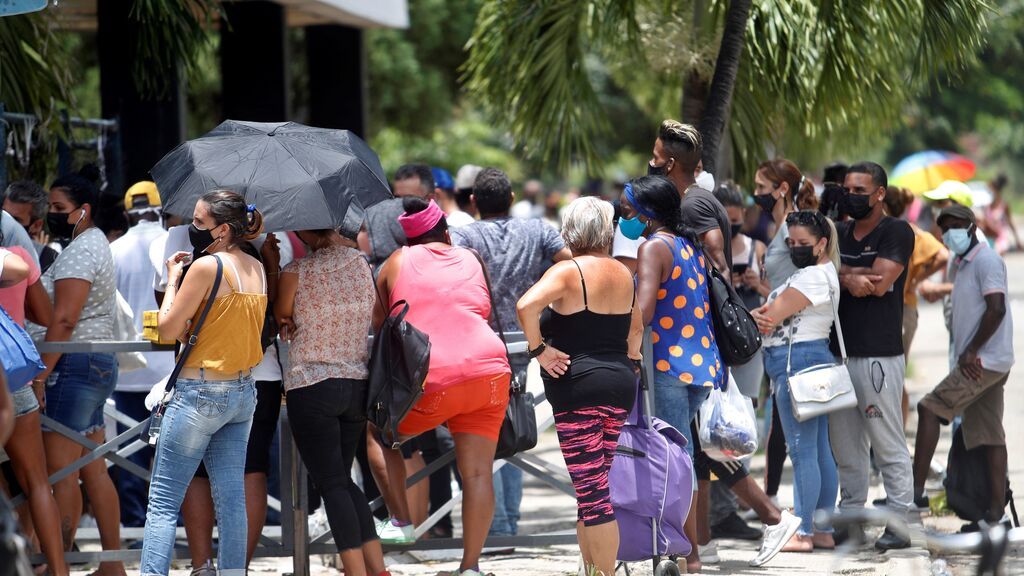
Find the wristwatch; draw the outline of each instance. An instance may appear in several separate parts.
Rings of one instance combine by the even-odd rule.
[[[537,357],[541,354],[546,350],[546,344],[542,341],[537,347],[529,351],[529,357],[532,359]]]

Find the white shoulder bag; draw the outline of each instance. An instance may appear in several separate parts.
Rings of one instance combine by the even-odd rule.
[[[793,374],[791,369],[792,333],[792,321],[789,330],[789,348],[787,354],[787,373],[794,416],[799,423],[821,415],[857,406],[857,399],[847,365],[847,355],[836,301],[830,288],[830,301],[833,308],[835,325],[842,358],[842,364],[826,364],[811,366]]]

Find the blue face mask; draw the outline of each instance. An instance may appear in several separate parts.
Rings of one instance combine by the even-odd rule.
[[[636,240],[640,238],[648,225],[640,220],[638,215],[632,219],[620,218],[619,223],[620,230],[625,237],[631,240]]]
[[[943,242],[949,249],[953,253],[958,256],[963,256],[969,250],[971,243],[971,235],[969,229],[958,228],[960,229],[950,229],[943,233]]]

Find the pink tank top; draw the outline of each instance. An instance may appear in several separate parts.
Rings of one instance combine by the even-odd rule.
[[[428,334],[431,344],[430,364],[425,386],[425,393],[436,392],[456,384],[481,377],[509,373],[510,369],[503,343],[487,323],[490,313],[490,301],[481,267],[475,256],[469,250],[457,248],[437,248],[420,245],[402,248],[401,268],[390,295],[391,304],[406,299],[410,308],[406,318],[416,328]]]

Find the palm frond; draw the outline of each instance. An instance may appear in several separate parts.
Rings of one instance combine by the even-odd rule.
[[[45,11],[36,13],[0,18],[0,102],[4,103],[8,111],[29,113],[45,119],[51,116],[57,102],[71,102],[69,63],[70,56],[56,37],[51,15]]]
[[[549,0],[541,2],[526,0],[486,3],[481,9],[473,35],[467,45],[469,56],[464,69],[464,80],[469,91],[480,98],[510,131],[516,144],[531,157],[539,157],[546,162],[555,159],[564,170],[574,159],[596,169],[601,165],[593,141],[608,132],[608,124],[588,74],[585,59],[589,50],[605,45],[618,47],[626,54],[637,49],[639,32],[635,19],[635,0]]]
[[[194,74],[202,52],[199,48],[210,41],[209,31],[215,18],[224,16],[220,0],[134,0],[128,16],[137,25],[130,27],[137,53],[133,66],[133,75],[137,87],[142,94],[149,96],[163,96],[171,84],[168,77],[181,71],[188,75]]]

